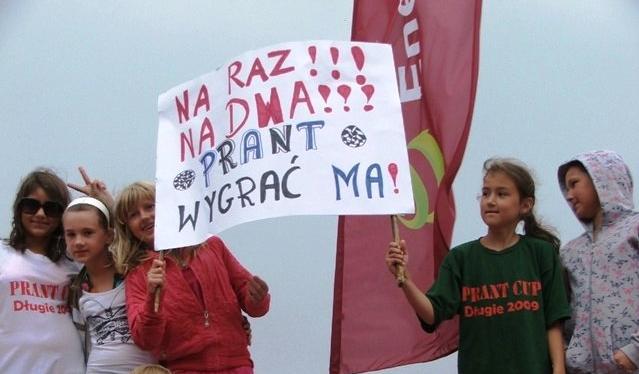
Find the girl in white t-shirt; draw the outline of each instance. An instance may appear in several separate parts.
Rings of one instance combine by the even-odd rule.
[[[64,374],[85,373],[80,340],[69,315],[67,304],[69,278],[78,271],[77,266],[65,257],[61,223],[61,216],[69,200],[69,192],[64,182],[49,169],[37,169],[26,176],[19,186],[13,206],[12,228],[9,239],[0,243],[0,373],[33,373]]]
[[[82,197],[72,201],[66,209],[62,218],[68,253],[78,262],[85,265],[71,284],[70,303],[73,309],[74,320],[79,329],[84,331],[85,352],[87,356],[87,373],[99,373],[103,372],[128,374],[136,367],[143,364],[156,362],[149,353],[138,348],[132,340],[127,321],[124,283],[121,275],[116,272],[112,256],[108,248],[113,240],[112,220],[110,212],[106,205],[98,199],[90,197]]]

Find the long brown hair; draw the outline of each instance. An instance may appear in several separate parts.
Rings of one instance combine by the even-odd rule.
[[[113,248],[114,257],[117,271],[124,275],[148,258],[144,244],[131,233],[127,223],[129,212],[135,208],[142,200],[155,200],[155,186],[149,182],[141,181],[130,184],[117,195],[114,221],[115,231],[115,238]]]
[[[561,244],[560,240],[552,228],[542,225],[536,218],[534,213],[535,191],[535,183],[532,174],[526,166],[519,160],[507,158],[490,158],[483,163],[484,175],[493,172],[502,172],[513,181],[518,191],[520,199],[532,198],[533,204],[533,208],[525,215],[521,218],[525,224],[523,228],[525,235],[535,237],[550,242],[557,251]]]
[[[21,200],[31,194],[38,188],[42,188],[50,200],[59,204],[63,207],[67,206],[70,200],[69,191],[64,181],[55,174],[52,170],[44,168],[38,168],[23,178],[17,192],[13,206],[12,229],[8,240],[8,244],[15,249],[23,253],[26,249],[27,234],[22,223],[20,207],[19,206]],[[64,242],[62,224],[60,219],[58,226],[52,233],[48,241],[45,254],[51,261],[55,262],[59,261],[65,253],[65,246]]]

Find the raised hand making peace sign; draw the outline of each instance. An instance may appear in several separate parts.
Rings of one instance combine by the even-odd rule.
[[[67,183],[68,187],[89,196],[96,198],[104,203],[111,209],[113,209],[115,205],[114,198],[108,190],[105,183],[102,181],[97,179],[93,180],[89,177],[85,169],[81,165],[78,169],[85,184],[84,186],[72,183]]]

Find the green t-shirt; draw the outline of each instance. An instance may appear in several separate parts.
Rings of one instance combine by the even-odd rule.
[[[422,321],[423,328],[431,333],[441,321],[460,315],[460,340],[458,358],[458,373],[540,374],[552,372],[547,340],[547,329],[556,321],[570,317],[570,308],[566,297],[558,255],[549,242],[521,235],[520,240],[513,246],[501,251],[494,251],[485,247],[477,240],[463,244],[451,250],[442,263],[436,281],[427,294],[435,309],[435,325],[428,325]]]

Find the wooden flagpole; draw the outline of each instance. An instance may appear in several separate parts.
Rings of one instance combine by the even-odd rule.
[[[160,302],[160,297],[161,287],[157,287],[155,291],[154,292],[154,311],[156,314],[159,310]],[[164,255],[165,251],[163,249],[159,254],[159,259],[160,261],[164,261]],[[166,272],[166,267],[165,270]]]
[[[391,223],[393,239],[395,242],[399,244],[400,240],[398,225],[398,220],[397,215],[391,215]],[[406,280],[405,273],[405,268],[401,265],[397,265],[397,270],[396,279],[398,287],[402,287]]]

